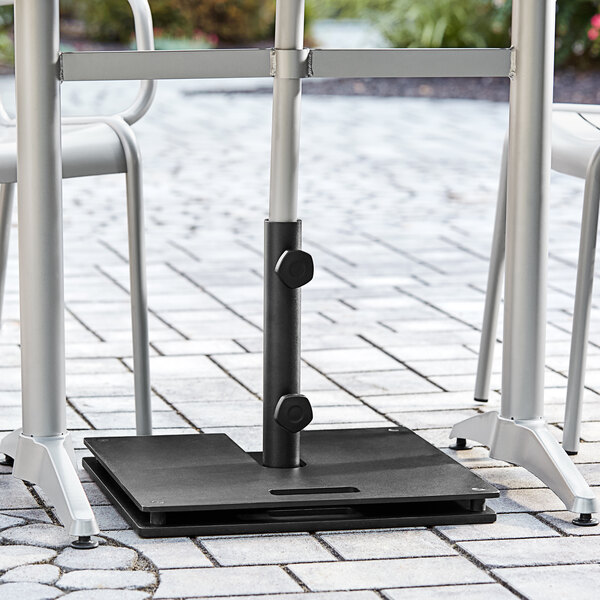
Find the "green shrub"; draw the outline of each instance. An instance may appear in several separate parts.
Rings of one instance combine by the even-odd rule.
[[[598,11],[598,1],[586,0],[558,0],[556,31],[557,35],[556,42],[556,61],[558,65],[577,62],[589,65],[594,57],[592,42],[588,37],[588,31],[591,25],[591,19]]]
[[[0,6],[0,64],[4,66],[12,66],[14,62],[14,43],[13,32],[14,18],[13,20],[14,10],[12,5]],[[74,7],[78,0],[61,0],[60,4],[61,18],[73,18]]]
[[[229,42],[249,42],[268,38],[273,35],[275,15],[275,0],[177,0],[178,4],[182,5],[182,12],[187,21],[195,23],[197,28],[208,33],[217,35],[219,39]]]
[[[557,6],[555,56],[557,66],[572,64],[584,67],[595,66],[594,58],[598,55],[594,48],[593,41],[588,36],[588,32],[591,27],[591,19],[599,10],[599,0],[557,0]],[[497,11],[497,15],[500,21],[504,22],[504,30],[509,31],[510,23],[512,0],[499,0]]]
[[[403,47],[503,47],[510,43],[509,36],[512,0],[307,0],[320,18],[366,18],[377,24],[392,46]],[[594,40],[588,37],[592,17],[599,12],[600,0],[557,0],[556,46],[556,64],[560,66],[571,63],[586,66],[593,64],[593,59],[600,55],[600,36]]]
[[[391,4],[390,0],[306,0],[306,7],[314,14],[316,18],[327,19],[345,18],[347,19],[368,18],[375,12],[384,12],[389,10]]]
[[[12,31],[13,19],[13,6],[2,6],[0,9],[0,64],[5,65],[12,65],[14,62],[14,47]]]
[[[174,50],[197,49],[206,49],[215,48],[217,41],[216,36],[208,35],[201,33],[196,34],[192,37],[175,37],[157,32],[154,39],[155,50]]]
[[[167,36],[189,38],[201,32],[215,35],[221,40],[232,43],[240,43],[265,39],[272,35],[274,24],[275,0],[150,0],[155,27]],[[101,41],[111,41],[128,42],[131,36],[133,24],[129,7],[125,0],[76,0],[76,15],[84,21],[88,35],[92,38]]]
[[[508,44],[508,36],[503,21],[498,19],[497,7],[493,0],[429,0],[425,2],[416,2],[412,0],[390,0],[388,9],[375,18],[382,32],[392,45],[399,47],[472,47],[501,46]]]

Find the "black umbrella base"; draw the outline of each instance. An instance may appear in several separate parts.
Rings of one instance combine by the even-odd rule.
[[[389,527],[487,523],[495,522],[496,514],[486,506],[486,499],[499,496],[495,488],[408,429],[390,428],[303,431],[301,441],[303,467],[287,469],[262,467],[260,453],[246,453],[225,434],[171,435],[166,436],[85,438],[85,443],[95,456],[83,459],[84,467],[136,532],[143,537],[187,536],[245,533],[312,531]]]

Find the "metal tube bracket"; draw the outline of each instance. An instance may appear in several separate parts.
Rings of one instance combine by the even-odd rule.
[[[270,53],[271,67],[270,75],[275,78],[292,79],[299,79],[313,77],[312,68],[312,50],[308,48],[304,48],[299,50],[293,49],[277,49],[273,48]]]

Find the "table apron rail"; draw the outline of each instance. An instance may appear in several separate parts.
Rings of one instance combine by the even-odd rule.
[[[514,73],[514,59],[512,49],[305,49],[299,50],[251,49],[219,50],[119,51],[65,52],[60,55],[59,70],[61,81],[155,80],[166,79],[243,78],[273,77],[298,79],[307,78],[344,78],[479,77],[511,77]]]

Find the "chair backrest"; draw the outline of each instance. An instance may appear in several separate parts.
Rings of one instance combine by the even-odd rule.
[[[148,0],[126,0],[131,7],[134,19],[134,27],[137,50],[154,50],[154,39],[152,15]],[[137,94],[131,105],[116,115],[125,120],[128,124],[132,124],[139,120],[150,108],[156,92],[156,82],[152,80],[140,81],[140,86]],[[3,105],[0,97],[0,124],[15,126],[15,120],[9,116]],[[0,5],[13,5],[15,0],[0,0]]]

